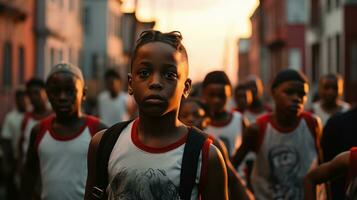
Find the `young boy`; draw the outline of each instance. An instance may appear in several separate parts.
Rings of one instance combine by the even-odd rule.
[[[308,91],[308,82],[306,77],[301,73],[297,71],[288,69],[279,72],[273,81],[271,90],[275,105],[275,110],[271,113],[258,118],[256,122],[248,127],[243,136],[243,142],[233,159],[233,165],[239,165],[247,153],[251,151],[256,152],[257,157],[253,167],[252,184],[256,199],[303,199],[303,179],[310,169],[314,168],[317,164],[319,155],[319,143],[321,132],[321,126],[319,120],[310,114],[302,111],[306,100]]]
[[[349,177],[347,181],[349,182],[346,192],[346,200],[352,200],[357,198],[357,170],[356,172],[357,166],[357,147],[353,147],[350,151],[346,151],[337,155],[334,159],[330,161],[325,163],[309,172],[304,181],[305,197],[306,200],[312,200],[316,199],[316,185],[332,180],[336,178],[348,175]]]
[[[183,36],[178,32],[162,33],[158,31],[144,31],[140,36],[134,51],[129,79],[129,94],[133,95],[138,106],[139,112],[139,117],[124,128],[112,149],[107,168],[109,184],[104,195],[108,195],[108,199],[196,199],[200,196],[204,199],[227,199],[227,178],[225,166],[222,156],[215,146],[210,145],[211,140],[206,140],[203,146],[201,155],[199,160],[196,178],[192,192],[188,197],[181,197],[179,188],[181,188],[180,179],[184,146],[191,130],[178,120],[178,116],[181,99],[188,96],[191,86],[191,81],[188,77],[188,59],[186,51],[181,41]],[[89,167],[85,199],[91,199],[91,192],[98,176],[96,166],[97,150],[104,131],[96,134],[90,145],[88,159]]]
[[[249,107],[252,102],[253,97],[252,94],[251,90],[250,90],[242,83],[240,83],[235,87],[234,92],[234,97],[235,105],[234,111],[237,111],[241,113],[245,113],[243,112]]]
[[[347,111],[350,107],[350,105],[340,99],[343,93],[343,80],[341,76],[334,74],[328,74],[320,78],[318,91],[320,100],[316,102],[312,105],[312,110],[317,116],[321,118],[322,125],[325,125],[328,119],[333,115],[339,112],[343,112]]]
[[[208,114],[208,108],[203,102],[198,99],[194,98],[189,98],[182,101],[180,108],[179,119],[186,125],[190,126],[194,126],[202,130],[204,130],[208,125],[210,120]],[[245,189],[239,176],[231,163],[225,147],[222,141],[211,136],[213,143],[221,152],[223,156],[225,163],[227,167],[228,176],[229,194],[230,199],[241,199],[239,200],[248,199],[253,199],[252,195],[249,191]]]
[[[222,140],[226,146],[229,155],[232,156],[236,149],[240,146],[242,137],[242,132],[246,125],[244,119],[240,113],[236,112],[230,112],[226,110],[226,105],[228,100],[231,96],[231,85],[230,81],[225,72],[221,71],[214,71],[207,74],[203,81],[202,86],[202,97],[205,102],[208,106],[209,110],[209,114],[211,121],[210,125],[206,127],[206,132],[213,135],[213,136]]]
[[[252,100],[248,107],[243,113],[244,116],[248,119],[249,123],[253,123],[259,117],[267,113],[267,112],[271,112],[271,109],[269,105],[262,102],[263,88],[263,84],[260,78],[257,77],[252,75],[253,76],[248,77],[247,81],[245,83],[246,88],[251,91],[252,95]]]
[[[41,195],[41,199],[62,200],[79,200],[84,198],[85,186],[87,171],[87,164],[86,160],[88,147],[92,137],[96,132],[106,128],[98,119],[91,116],[84,115],[81,111],[81,104],[85,97],[86,91],[83,76],[79,68],[67,63],[61,63],[54,66],[49,73],[46,84],[46,89],[49,100],[56,114],[49,117],[39,122],[32,130],[25,168],[22,178],[21,187],[21,199],[30,199],[32,196],[39,178],[41,178],[41,184],[42,188]]]
[[[26,84],[26,92],[30,100],[32,107],[32,111],[25,113],[24,117],[21,124],[21,135],[19,139],[18,145],[19,161],[20,167],[25,162],[25,158],[27,151],[29,143],[30,134],[32,129],[36,123],[52,114],[52,110],[48,107],[48,101],[45,89],[45,84],[43,80],[36,78],[34,78],[29,80]]]
[[[108,69],[105,73],[104,77],[106,90],[99,94],[98,101],[98,112],[99,116],[103,121],[106,125],[111,126],[120,121],[128,120],[130,113],[128,109],[129,105],[129,97],[126,92],[121,91],[122,84],[120,74],[114,69]]]

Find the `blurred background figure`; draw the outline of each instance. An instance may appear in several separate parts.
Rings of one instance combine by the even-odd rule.
[[[252,98],[252,91],[247,89],[247,87],[242,83],[240,83],[235,87],[234,92],[234,96],[235,106],[234,111],[237,111],[243,113],[251,104],[253,99]]]
[[[250,75],[247,79],[245,83],[246,88],[251,91],[252,97],[252,99],[251,104],[249,104],[247,109],[244,111],[243,115],[248,119],[249,123],[251,123],[255,122],[256,118],[257,118],[268,112],[271,112],[272,110],[270,106],[268,104],[264,103],[262,99],[263,93],[264,88],[263,87],[262,80],[258,77],[254,75]]]
[[[2,194],[0,194],[0,199],[16,199],[17,191],[15,176],[16,162],[18,155],[18,151],[17,145],[19,138],[21,134],[21,123],[23,119],[25,112],[29,110],[29,105],[28,98],[24,89],[17,89],[15,92],[15,103],[16,107],[6,115],[2,128],[0,138],[0,188],[5,192]]]
[[[328,119],[333,115],[339,112],[343,112],[347,111],[351,106],[340,98],[343,96],[343,80],[341,76],[336,74],[328,74],[321,77],[319,83],[318,88],[318,92],[319,100],[312,105],[312,110],[316,115],[320,117],[323,125],[325,125]]]
[[[131,98],[127,93],[122,90],[122,79],[118,71],[114,69],[108,69],[104,75],[105,86],[105,90],[100,93],[98,97],[98,114],[101,119],[107,126],[111,126],[118,122],[128,120],[134,112],[134,104],[131,99]]]

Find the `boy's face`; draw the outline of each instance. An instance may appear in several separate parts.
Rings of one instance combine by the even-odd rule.
[[[47,82],[47,93],[51,104],[53,108],[57,115],[68,116],[77,112],[80,110],[81,103],[85,95],[84,83],[79,79],[73,75],[69,73],[65,73],[61,72],[62,73],[57,73],[52,75]]]
[[[46,92],[45,89],[41,87],[36,85],[33,85],[27,88],[27,93],[30,100],[31,105],[36,109],[36,108],[40,108],[46,106],[47,100]]]
[[[189,126],[194,126],[198,128],[203,129],[205,128],[207,119],[205,111],[196,103],[194,102],[187,102],[183,104],[180,109],[179,118],[183,123]]]
[[[108,77],[105,81],[106,86],[107,90],[111,93],[118,93],[120,91],[121,87],[121,83],[120,79],[119,79],[115,77]]]
[[[16,97],[16,105],[17,109],[21,112],[23,112],[27,111],[28,105],[28,98],[26,94],[23,94]]]
[[[169,45],[161,42],[153,42],[142,45],[137,51],[132,67],[132,73],[128,76],[129,84],[128,92],[133,95],[138,105],[140,113],[142,113],[153,116],[161,116],[169,112],[174,111],[178,112],[178,110],[182,96],[187,97],[191,88],[191,81],[187,78],[188,72],[188,67],[187,58],[175,49]]]
[[[244,109],[250,105],[252,101],[252,92],[249,90],[243,89],[238,89],[234,95],[236,104],[238,108]]]
[[[204,88],[203,89],[203,98],[207,104],[212,115],[213,114],[218,113],[224,111],[225,109],[226,104],[228,100],[231,95],[231,87],[228,85],[221,84],[217,83],[211,83],[213,84],[209,84]]]
[[[340,95],[341,97],[343,90],[342,85],[342,81],[337,81],[336,79],[332,78],[325,78],[321,80],[319,87],[319,93],[320,97],[323,101],[330,102],[335,102]]]
[[[309,87],[307,83],[305,83],[298,81],[287,81],[282,83],[272,90],[272,92],[277,112],[279,112],[283,113],[288,116],[297,116],[303,111],[304,105],[307,99],[307,95],[309,90]]]

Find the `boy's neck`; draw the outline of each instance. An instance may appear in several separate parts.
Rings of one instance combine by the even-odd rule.
[[[220,122],[228,120],[230,116],[230,113],[225,110],[222,111],[213,113],[211,117],[212,121],[216,121]]]
[[[294,116],[289,115],[289,116],[283,114],[279,112],[274,112],[273,115],[273,117],[276,123],[277,124],[282,127],[290,129],[288,128],[296,127],[298,122],[299,122],[299,116],[296,115]]]
[[[47,115],[50,111],[46,106],[43,106],[39,107],[34,107],[34,110],[32,112],[34,115],[39,117],[42,116]]]
[[[64,115],[56,115],[56,122],[60,123],[59,124],[71,126],[70,125],[76,124],[83,115],[82,112],[79,112],[71,115],[62,116]]]
[[[184,128],[186,131],[186,127],[178,120],[177,113],[172,112],[174,113],[169,113],[162,116],[156,117],[148,116],[144,114],[140,113],[139,116],[140,121],[139,122],[138,128],[139,138],[141,137],[145,139],[148,138],[180,138],[183,134],[183,130]]]
[[[112,92],[114,91],[109,91],[110,96],[111,98],[115,98],[119,96],[120,91]]]
[[[261,111],[264,110],[263,104],[262,101],[259,100],[259,99],[255,99],[257,100],[254,100],[249,108],[249,110],[257,112],[257,111]]]
[[[328,101],[321,101],[321,105],[324,110],[329,111],[333,111],[337,109],[338,109],[339,105],[338,107],[338,100],[330,102]]]

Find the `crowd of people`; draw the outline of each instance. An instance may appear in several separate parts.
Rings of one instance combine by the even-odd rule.
[[[27,82],[25,89],[18,89],[15,94],[16,109],[8,113],[2,125],[0,149],[0,199],[37,199],[52,200],[101,199],[122,200],[126,199],[153,200],[206,199],[210,200],[239,199],[277,200],[284,199],[357,199],[357,124],[357,109],[342,101],[343,89],[343,79],[335,73],[320,77],[317,97],[311,106],[306,105],[309,89],[309,81],[301,71],[286,69],[277,73],[271,83],[270,91],[272,104],[263,100],[264,87],[259,77],[251,76],[234,86],[224,71],[213,71],[207,74],[200,85],[193,87],[189,76],[188,56],[179,32],[164,33],[151,30],[141,33],[133,52],[127,92],[122,87],[124,78],[114,69],[108,69],[104,75],[105,91],[99,94],[94,115],[90,115],[82,109],[87,93],[87,88],[80,68],[69,63],[61,62],[52,67],[45,81],[35,77]]]

